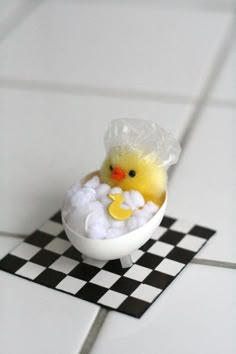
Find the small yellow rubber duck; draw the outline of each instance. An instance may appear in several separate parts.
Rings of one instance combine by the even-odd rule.
[[[108,206],[108,212],[110,215],[112,217],[117,220],[121,221],[130,218],[133,213],[131,209],[125,209],[121,208],[121,206],[124,201],[124,197],[122,194],[116,193],[118,194],[108,194],[108,197],[114,201]]]

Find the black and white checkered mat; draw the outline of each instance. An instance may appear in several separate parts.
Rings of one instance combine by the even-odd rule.
[[[69,242],[63,230],[60,213],[55,214],[45,225],[35,232],[0,261],[0,269],[53,289],[70,294],[78,298],[83,299],[138,318],[147,310],[156,299],[169,285],[215,232],[214,230],[165,216],[161,225],[146,244],[132,254],[134,265],[128,269],[122,269],[119,260],[104,262],[89,260],[83,261],[80,253]]]

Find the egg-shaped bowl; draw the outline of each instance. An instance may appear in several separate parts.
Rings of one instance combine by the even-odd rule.
[[[105,261],[117,259],[122,258],[129,255],[136,250],[146,243],[160,224],[163,218],[166,209],[167,203],[167,191],[165,194],[165,199],[162,205],[155,214],[150,220],[140,227],[134,230],[123,235],[119,236],[115,238],[105,239],[92,239],[80,234],[75,232],[66,222],[62,214],[62,220],[65,232],[68,238],[74,247],[84,255],[91,258]],[[98,175],[98,170],[86,176],[80,182],[83,183],[88,180],[94,175]]]

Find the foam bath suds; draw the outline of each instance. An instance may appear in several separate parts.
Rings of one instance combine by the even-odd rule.
[[[82,185],[79,183],[73,185],[68,191],[65,198],[62,214],[69,227],[75,232],[86,237],[94,239],[103,239],[119,237],[143,225],[153,217],[158,210],[158,206],[151,201],[145,203],[143,196],[137,191],[123,191],[117,187],[112,188],[106,184],[101,184],[98,176],[95,176],[84,184]],[[124,202],[120,207],[124,209],[131,209],[133,212],[132,216],[128,219],[122,221],[116,220],[110,216],[107,210],[112,201],[108,196],[108,194],[122,194],[124,197]]]

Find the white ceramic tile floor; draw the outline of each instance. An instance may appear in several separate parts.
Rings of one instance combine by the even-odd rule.
[[[47,288],[30,282],[4,272],[0,270],[0,344],[0,353],[9,354],[35,354],[42,353],[47,354],[56,353],[60,354],[71,353],[77,353],[85,339],[98,312],[99,307],[88,302],[80,301],[65,294],[59,293]],[[0,236],[0,256],[1,258],[17,246],[22,240],[18,237],[4,236]],[[37,269],[24,269],[24,276],[31,275],[33,271],[37,273]],[[30,263],[35,267],[37,265]]]
[[[99,168],[104,156],[103,137],[108,122],[111,118],[124,117],[136,117],[154,120],[173,132],[179,139],[187,125],[192,108],[192,106],[188,105],[132,100],[57,94],[12,90],[0,89],[0,98],[2,127],[0,131],[0,151],[5,152],[0,154],[0,191],[1,197],[0,206],[6,211],[0,214],[0,230],[18,233],[28,234],[45,222],[50,215],[60,208],[63,195],[67,188],[84,174]]]
[[[11,19],[11,17],[18,9],[22,8],[25,4],[29,3],[29,0],[11,0],[9,1],[5,0],[1,0],[0,3],[0,26],[4,24],[3,23]]]
[[[0,46],[0,104],[1,108],[0,153],[0,206],[4,213],[0,213],[0,230],[28,235],[60,207],[62,196],[67,187],[86,172],[98,168],[104,156],[103,135],[109,119],[120,117],[134,117],[155,120],[168,129],[181,139],[189,124],[195,101],[205,84],[229,29],[233,16],[234,0],[169,1],[107,1],[95,2],[54,0],[45,1],[8,34]],[[139,320],[114,312],[109,313],[92,350],[93,354],[113,352],[162,354],[235,353],[234,326],[236,315],[236,270],[191,264]],[[187,142],[183,156],[170,181],[168,214],[186,219],[186,231],[190,220],[217,229],[218,233],[200,253],[199,258],[236,263],[236,245],[233,233],[234,228],[233,213],[235,209],[235,161],[233,150],[234,121],[236,110],[209,106],[198,119]],[[79,354],[100,307],[21,279],[0,271],[0,354],[25,354],[50,353]],[[235,94],[233,77],[235,50],[232,48],[209,97],[225,103],[235,101]],[[26,1],[4,0],[0,2],[0,28],[19,6],[23,7]],[[0,235],[0,258],[12,250],[22,239]],[[67,276],[60,284],[60,289],[67,288],[74,294],[84,285],[83,281]],[[150,286],[136,290],[136,296],[151,301],[155,294]],[[106,296],[115,309],[123,300],[122,295],[115,298],[111,290]],[[75,265],[62,258],[53,266],[71,269]],[[170,274],[177,274],[183,265],[169,262],[168,267]],[[100,284],[110,284],[115,280],[104,276],[93,281]],[[38,270],[30,265],[23,273],[31,277]],[[12,89],[5,89],[1,76],[12,81]],[[51,224],[46,226],[54,236],[60,231]],[[170,95],[174,95],[180,103],[170,103]],[[44,89],[47,82],[56,84],[50,86],[51,93]],[[139,99],[126,95],[129,91],[134,95],[139,92]],[[151,100],[141,99],[144,93],[150,94]],[[143,276],[134,269],[131,277]],[[55,245],[58,252],[67,244]],[[55,93],[61,86],[66,93]],[[164,102],[156,99],[168,94]],[[24,80],[28,80],[28,89],[24,89]],[[34,90],[30,90],[31,80],[40,80],[33,82]],[[112,94],[120,95],[124,98],[111,98]],[[34,249],[23,250],[26,256]],[[142,252],[138,251],[134,254],[139,257]],[[153,252],[165,252],[159,248]],[[187,238],[183,247],[189,244]]]
[[[236,263],[235,213],[236,207],[236,195],[235,182],[236,176],[234,138],[236,130],[236,123],[235,119],[236,113],[235,109],[213,108],[208,107],[199,119],[191,136],[170,184],[169,197],[167,212],[171,215],[186,219],[200,224],[205,225],[217,230],[217,234],[199,253],[195,258],[204,258]]]
[[[236,29],[235,32],[235,39],[234,44],[228,56],[221,72],[218,79],[215,87],[212,92],[211,97],[213,99],[228,101],[236,102]],[[236,23],[236,18],[235,21]]]
[[[138,354],[145,353],[154,354],[158,353],[165,354],[173,353],[178,354],[197,354],[202,353],[213,354],[219,354],[223,353],[234,354],[236,350],[235,333],[236,303],[236,274],[235,270],[196,265],[189,265],[173,284],[165,291],[140,320],[110,311],[92,350],[91,354],[101,354],[108,353],[112,350],[113,354],[127,353],[132,354]]]
[[[232,19],[231,14],[188,10],[175,8],[169,9],[161,8],[157,5],[150,8],[140,1],[137,5],[114,2],[91,3],[71,1],[45,1],[0,46],[0,76],[15,78],[63,83],[73,83],[79,85],[109,88],[139,90],[179,95],[195,96],[199,95],[211,67],[227,32]]]

